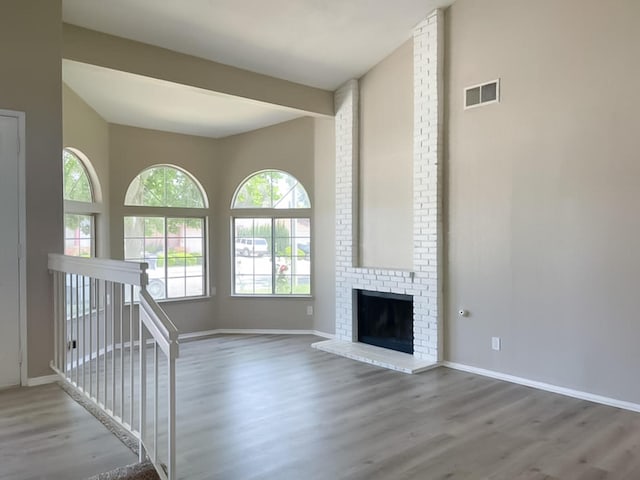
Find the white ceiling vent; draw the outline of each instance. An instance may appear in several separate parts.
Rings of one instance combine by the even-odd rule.
[[[464,93],[464,103],[465,109],[473,108],[499,102],[500,96],[500,80],[497,79],[489,82],[465,88]]]

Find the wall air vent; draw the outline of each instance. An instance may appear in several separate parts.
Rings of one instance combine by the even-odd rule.
[[[498,79],[490,82],[472,86],[464,89],[464,103],[465,109],[473,108],[499,102],[500,96],[500,80]]]

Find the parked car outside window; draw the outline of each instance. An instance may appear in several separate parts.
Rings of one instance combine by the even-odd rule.
[[[265,256],[269,254],[269,250],[267,241],[263,238],[237,238],[235,244],[236,254],[240,256]]]

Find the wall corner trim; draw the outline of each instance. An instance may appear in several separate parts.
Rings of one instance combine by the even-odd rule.
[[[595,394],[528,379],[495,371],[448,361],[443,361],[442,366],[453,369],[513,383],[574,398],[635,412],[640,412],[640,404],[635,403]]]

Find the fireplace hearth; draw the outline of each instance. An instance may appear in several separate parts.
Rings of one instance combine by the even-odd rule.
[[[408,295],[362,290],[357,290],[357,309],[358,341],[364,343],[405,353],[413,354],[413,297]]]

